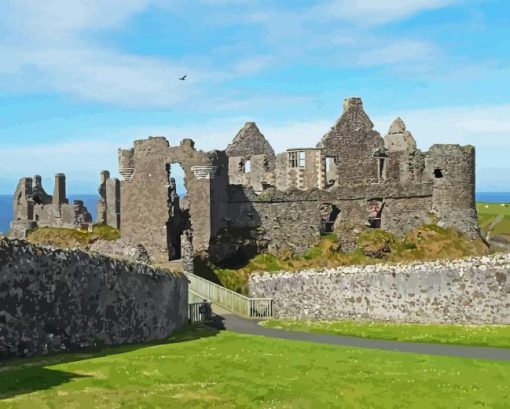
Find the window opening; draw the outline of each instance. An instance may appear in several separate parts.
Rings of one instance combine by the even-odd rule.
[[[245,171],[245,163],[243,159],[241,159],[238,165],[238,169],[240,173],[244,173]]]
[[[384,201],[381,199],[374,199],[369,201],[368,212],[368,219],[367,226],[370,228],[377,229],[381,228],[382,214],[383,209],[384,205]]]
[[[322,203],[319,209],[321,220],[321,234],[327,234],[332,233],[334,229],[334,225],[340,213],[340,209],[336,206],[330,203]]]
[[[294,168],[298,167],[298,152],[296,151],[292,152],[290,152],[288,153],[289,165],[290,168]]]
[[[386,175],[385,166],[386,158],[383,158],[379,157],[378,159],[377,157],[378,165],[378,181],[380,182],[386,179]]]
[[[305,152],[303,151],[299,151],[298,154],[299,163],[299,167],[305,167]]]

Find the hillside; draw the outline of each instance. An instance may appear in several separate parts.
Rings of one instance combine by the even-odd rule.
[[[478,217],[481,230],[491,244],[491,247],[497,250],[510,250],[510,203],[490,203],[478,202],[477,207]]]
[[[419,260],[453,259],[486,254],[488,250],[482,240],[472,240],[452,229],[446,229],[433,225],[425,225],[411,231],[402,238],[381,230],[367,229],[357,236],[357,249],[351,253],[342,252],[337,236],[333,234],[322,237],[320,243],[310,249],[307,253],[300,257],[288,256],[275,257],[269,254],[264,254],[254,257],[245,267],[235,270],[210,267],[221,283],[226,287],[246,295],[249,275],[257,271],[275,272],[280,271],[296,271],[308,268],[325,268],[346,265],[370,264],[392,262],[407,262]]]

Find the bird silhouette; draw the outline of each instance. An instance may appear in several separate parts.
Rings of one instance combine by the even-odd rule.
[[[179,78],[179,80],[184,81],[186,79],[187,75],[188,74],[184,75],[184,76]]]

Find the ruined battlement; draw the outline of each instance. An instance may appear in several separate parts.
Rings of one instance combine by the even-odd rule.
[[[205,256],[220,264],[243,259],[264,251],[276,254],[288,250],[300,254],[317,242],[321,234],[335,232],[339,237],[344,235],[347,226],[360,225],[372,228],[379,228],[401,235],[425,223],[436,223],[441,226],[452,227],[474,238],[480,237],[474,196],[475,178],[475,148],[470,146],[435,144],[426,152],[420,150],[413,136],[399,116],[395,119],[384,136],[377,131],[365,110],[360,97],[345,98],[341,115],[313,147],[292,147],[277,154],[255,122],[246,122],[225,149],[207,152],[196,150],[192,139],[183,139],[179,145],[171,145],[165,137],[159,136],[135,141],[131,148],[118,150],[120,181],[111,177],[107,171],[101,173],[99,191],[101,199],[98,205],[99,222],[120,228],[123,240],[134,245],[142,244],[155,261],[181,258],[184,246],[188,254]],[[65,176],[57,175],[54,196],[46,195],[39,179],[22,179],[16,193],[15,217],[30,223],[34,222],[33,207],[38,206],[65,209]],[[182,166],[187,194],[183,199],[178,196],[171,165]],[[71,218],[67,225],[75,225],[77,221]]]
[[[26,238],[26,234],[28,230],[38,227],[48,227],[81,228],[88,229],[92,224],[92,218],[90,214],[82,201],[76,200],[70,205],[66,195],[66,181],[65,174],[58,172],[55,176],[55,183],[53,196],[48,195],[43,187],[41,176],[37,175],[33,178],[27,177],[20,179],[14,195],[13,212],[14,217],[10,229],[9,236],[16,238]]]
[[[384,137],[374,129],[373,123],[365,112],[361,98],[345,98],[342,115],[314,147],[292,147],[281,153],[276,153],[255,122],[246,122],[224,151],[198,152],[181,142],[181,146],[171,147],[158,137],[136,142],[130,153],[133,160],[133,179],[122,181],[122,208],[123,232],[133,240],[140,240],[148,248],[157,248],[161,257],[178,253],[180,237],[186,231],[193,231],[194,253],[206,253],[214,262],[243,256],[245,252],[267,251],[277,253],[287,248],[299,253],[304,251],[324,233],[342,230],[344,224],[363,224],[401,234],[422,224],[436,222],[441,225],[454,227],[474,237],[479,235],[474,200],[474,149],[455,145],[433,145],[428,152],[422,152],[401,118],[397,117]],[[180,204],[168,197],[175,197],[169,166],[177,162],[184,168],[187,197]],[[140,209],[152,209],[151,214],[140,215]],[[166,147],[160,150],[153,149],[156,145]],[[147,229],[152,232],[147,240]]]

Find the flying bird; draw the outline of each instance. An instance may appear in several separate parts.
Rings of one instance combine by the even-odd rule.
[[[179,78],[179,80],[184,81],[186,79],[187,75],[188,74],[184,75],[184,76]]]

